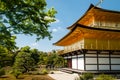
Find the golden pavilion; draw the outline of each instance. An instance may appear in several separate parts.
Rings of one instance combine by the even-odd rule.
[[[59,46],[63,46],[64,48],[64,52],[61,54],[67,62],[67,66],[63,69],[74,71],[72,72],[85,72],[104,73],[116,73],[120,72],[120,12],[118,11],[109,10],[100,8],[95,6],[91,4],[89,8],[86,12],[81,18],[68,28],[71,31],[61,39],[58,42],[54,43],[54,45]]]

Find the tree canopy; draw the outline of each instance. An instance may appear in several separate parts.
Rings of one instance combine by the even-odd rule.
[[[20,53],[19,51],[15,58],[14,66],[14,70],[15,69],[23,73],[24,72],[26,72],[32,69],[33,67],[34,65],[35,67],[35,62],[34,58],[33,58],[31,53],[30,48],[29,46],[24,46],[26,47],[21,48]]]
[[[0,67],[10,66],[13,65],[14,61],[14,54],[11,54],[7,48],[2,46],[0,46]]]
[[[3,37],[8,36],[5,38],[9,39],[15,34],[21,34],[32,35],[36,35],[36,39],[39,40],[44,38],[47,37],[50,39],[51,37],[51,33],[48,29],[49,27],[49,23],[50,23],[55,21],[55,14],[57,13],[54,8],[48,9],[46,7],[47,5],[46,0],[0,0],[0,32],[3,32],[1,33],[0,34],[0,38]]]

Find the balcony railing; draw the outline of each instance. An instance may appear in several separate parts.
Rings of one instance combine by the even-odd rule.
[[[79,48],[78,46],[76,47],[72,47],[72,46],[66,49],[64,49],[64,53],[75,51],[80,49],[84,49],[84,45],[79,45]]]

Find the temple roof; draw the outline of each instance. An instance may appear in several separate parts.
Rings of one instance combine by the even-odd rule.
[[[91,17],[91,16],[95,16],[95,17],[97,16],[101,18],[101,16],[105,15],[104,16],[108,16],[109,18],[111,17],[111,14],[113,17],[111,18],[112,20],[115,19],[115,21],[119,21],[120,22],[120,11],[115,11],[115,10],[108,10],[108,9],[99,8],[99,7],[97,7],[92,4],[90,6],[86,12],[85,13],[80,19],[77,20],[76,22],[72,25],[71,26],[67,27],[67,29],[72,29],[76,24],[81,24],[84,25],[83,22],[85,22],[87,18],[88,19],[89,17]],[[117,17],[117,19],[115,17]],[[116,20],[119,19],[119,20]],[[114,15],[114,16],[113,16]],[[109,17],[110,16],[110,17]]]
[[[78,24],[68,33],[68,34],[58,41],[59,42],[54,43],[54,45],[61,46],[66,46],[76,42],[82,39],[86,38],[90,39],[88,38],[97,39],[104,39],[102,38],[107,39],[120,39],[120,30],[106,29],[91,27]]]
[[[93,27],[86,25],[89,23],[88,19],[92,19],[92,16],[96,16],[94,17],[98,19],[98,20],[102,19],[100,20],[104,19],[102,20],[108,19],[106,20],[112,20],[114,22],[118,22],[116,21],[120,22],[120,13],[119,11],[115,11],[103,9],[95,6],[91,4],[89,8],[83,16],[71,26],[67,28],[71,31],[61,39],[57,42],[53,44],[59,46],[66,46],[74,43],[85,38],[104,39],[102,38],[107,39],[120,39],[120,29],[103,28],[99,27]],[[106,17],[107,15],[107,18]]]

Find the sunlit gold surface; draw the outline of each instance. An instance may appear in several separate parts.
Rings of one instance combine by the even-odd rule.
[[[66,47],[64,51],[69,52],[76,50],[82,49],[105,50],[120,50],[120,12],[116,11],[112,11],[99,8],[92,5],[90,7],[82,17],[71,26],[67,28],[71,31],[69,33],[60,40],[53,45],[62,46]],[[82,44],[81,42],[82,40]]]

